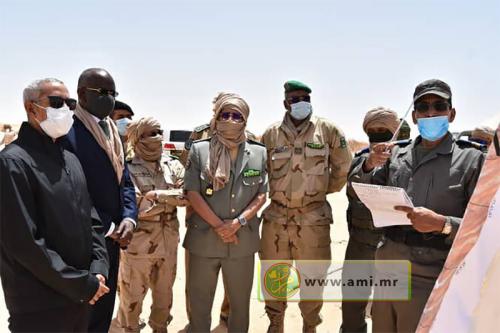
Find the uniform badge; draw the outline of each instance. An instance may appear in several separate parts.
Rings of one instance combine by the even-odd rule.
[[[281,147],[277,147],[274,149],[274,153],[280,153],[284,152],[288,150],[288,146],[279,146]]]
[[[214,186],[210,185],[206,188],[205,195],[210,197],[211,196],[213,195],[213,187]]]
[[[344,148],[343,149],[347,148],[347,143],[345,137],[341,137],[340,140],[340,148]]]
[[[301,148],[303,147],[294,147],[294,154],[298,154],[296,155],[302,154],[303,149]]]
[[[243,171],[243,177],[247,178],[250,177],[260,176],[261,174],[260,170],[252,169],[248,169]]]
[[[307,143],[306,146],[312,149],[323,149],[325,145],[321,143]]]

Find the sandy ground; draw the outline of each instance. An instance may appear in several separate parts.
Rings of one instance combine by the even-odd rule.
[[[344,191],[331,195],[327,198],[333,207],[334,223],[331,231],[333,260],[338,261],[343,260],[348,237],[348,233],[345,218],[345,213],[347,205],[347,200]],[[174,287],[174,302],[172,311],[173,319],[168,328],[169,332],[181,332],[187,323],[187,318],[185,308],[185,297],[184,292],[185,280],[184,249],[179,245],[177,278]],[[264,310],[264,304],[257,299],[257,284],[255,278],[251,299],[250,327],[249,332],[261,333],[266,331],[269,323]],[[341,313],[340,302],[329,302],[324,304],[322,311],[323,323],[318,327],[317,332],[338,332],[341,322]],[[285,325],[285,333],[302,332],[302,320],[297,303],[290,303],[286,312]],[[212,313],[212,332],[217,333],[227,332],[224,328],[219,326],[219,314],[223,296],[222,280],[219,280]],[[5,303],[1,301],[0,308],[0,332],[6,331],[8,314]],[[141,317],[147,321],[151,300],[148,293],[143,306],[143,313]],[[184,220],[184,208],[179,211],[179,218],[181,222],[181,241],[185,232],[182,221]],[[150,333],[151,329],[147,326],[141,332]],[[118,333],[120,329],[112,328],[109,332]],[[118,307],[116,305],[115,314]]]

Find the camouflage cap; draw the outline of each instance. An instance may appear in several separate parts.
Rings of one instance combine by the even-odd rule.
[[[287,93],[300,90],[305,91],[308,93],[310,93],[312,92],[311,88],[302,82],[295,80],[290,80],[286,82],[285,83],[284,85],[285,93]]]
[[[449,100],[451,105],[451,98],[452,96],[451,89],[448,84],[440,80],[436,79],[431,79],[423,82],[418,85],[415,89],[413,96],[413,100],[415,101],[422,97],[422,96],[431,94],[439,96],[445,99]]]

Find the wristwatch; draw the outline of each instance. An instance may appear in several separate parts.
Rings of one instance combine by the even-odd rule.
[[[443,228],[441,232],[441,234],[445,235],[449,235],[451,233],[452,229],[452,224],[449,217],[446,217],[446,219]]]
[[[237,219],[241,226],[245,226],[247,223],[247,222],[246,218],[242,215],[240,215]]]

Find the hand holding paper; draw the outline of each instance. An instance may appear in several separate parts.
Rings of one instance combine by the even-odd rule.
[[[404,189],[395,187],[367,184],[359,183],[351,183],[358,197],[368,209],[370,209],[375,227],[385,227],[397,225],[413,225],[407,216],[406,212],[395,210],[394,206],[401,206],[413,208],[413,203],[407,194]]]

